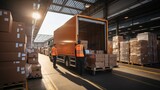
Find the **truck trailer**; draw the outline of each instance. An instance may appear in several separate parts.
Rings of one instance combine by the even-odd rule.
[[[107,50],[108,32],[108,24],[107,20],[97,18],[93,18],[88,16],[80,15],[76,15],[69,20],[63,25],[56,30],[54,32],[54,44],[56,44],[57,50],[59,55],[58,56],[58,61],[62,62],[63,63],[67,66],[71,66],[76,67],[75,50],[75,45],[79,39],[81,42],[85,42],[88,44],[86,45],[85,43],[85,50],[92,51],[100,50],[107,54]],[[86,54],[90,54],[92,53],[88,53]]]

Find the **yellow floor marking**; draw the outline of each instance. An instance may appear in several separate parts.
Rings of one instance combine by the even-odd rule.
[[[122,75],[121,75],[114,73],[113,74],[118,76],[121,77],[126,78],[130,80],[142,83],[146,85],[152,86],[155,87],[160,88],[160,86],[155,85],[150,83],[139,80],[132,78]]]

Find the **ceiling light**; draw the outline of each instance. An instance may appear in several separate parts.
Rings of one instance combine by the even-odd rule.
[[[85,4],[85,8],[89,8],[91,5],[89,4]]]
[[[128,19],[130,17],[125,16],[127,17],[124,17],[124,19]]]
[[[40,14],[37,12],[33,12],[32,14],[32,18],[36,19],[37,20],[41,18]]]
[[[144,26],[140,26],[138,27],[142,27]]]

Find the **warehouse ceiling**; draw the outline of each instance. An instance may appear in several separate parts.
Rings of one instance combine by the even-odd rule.
[[[98,0],[53,0],[52,4],[50,5],[49,10],[50,11],[58,13],[67,14],[72,15],[79,14],[87,8],[88,8]]]

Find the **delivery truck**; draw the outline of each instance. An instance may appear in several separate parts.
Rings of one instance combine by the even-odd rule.
[[[87,56],[90,55],[92,55],[97,52],[102,52],[106,54],[107,54],[107,50],[108,32],[108,24],[107,20],[97,18],[93,18],[88,16],[80,15],[76,15],[69,20],[63,25],[56,30],[54,32],[53,40],[56,45],[58,52],[58,59],[57,61],[64,63],[68,68],[69,66],[76,67],[75,49],[75,44],[76,44],[79,39],[83,45],[84,43],[84,45],[86,52]],[[103,63],[104,65],[104,62]]]

